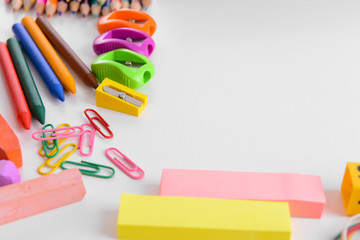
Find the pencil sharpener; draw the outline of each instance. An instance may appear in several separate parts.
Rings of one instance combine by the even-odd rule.
[[[126,49],[118,49],[102,54],[95,58],[91,65],[92,71],[101,83],[105,78],[109,78],[132,89],[142,86],[146,83],[151,79],[155,72],[154,67],[150,60],[146,57],[140,54],[130,50]]]
[[[128,9],[121,9],[112,12],[100,18],[97,24],[97,27],[100,34],[104,33],[108,31],[116,28],[125,27],[136,29],[144,32],[151,36],[153,35],[157,27],[156,23],[152,17],[148,14],[144,12]]]
[[[117,28],[102,34],[95,39],[93,43],[93,48],[96,54],[98,55],[114,50],[121,48],[125,48],[141,54],[147,57],[151,55],[155,47],[155,43],[153,39],[146,33],[139,30],[128,28]]]
[[[348,162],[346,168],[341,188],[341,192],[345,209],[346,214],[350,216],[360,213],[360,163]]]

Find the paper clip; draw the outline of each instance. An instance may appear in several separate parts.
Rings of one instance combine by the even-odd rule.
[[[67,144],[62,148],[59,150],[59,154],[63,152],[66,148],[71,147],[73,147],[73,149],[69,152],[66,153],[53,164],[50,164],[50,162],[54,160],[55,157],[49,158],[38,168],[38,173],[42,175],[47,175],[52,173],[60,166],[62,162],[68,159],[78,148],[78,146],[77,145],[73,143],[68,143],[70,144]],[[53,169],[48,172],[43,172],[42,169],[46,166]]]
[[[92,154],[94,145],[95,133],[95,129],[93,125],[89,123],[85,123],[81,125],[82,133],[79,140],[79,151],[81,155],[85,156],[89,156]],[[83,149],[84,149],[84,145],[85,139],[88,134],[89,136],[89,146],[88,144],[89,149],[89,153],[85,153]],[[91,129],[89,130],[85,129],[86,127],[90,127]]]
[[[115,170],[111,167],[93,163],[85,161],[82,160],[81,163],[69,161],[65,161],[60,164],[61,168],[65,170],[66,168],[63,166],[66,164],[70,164],[84,167],[88,168],[92,168],[95,170],[91,170],[83,169],[78,168],[80,172],[84,175],[85,175],[102,178],[111,178],[114,176],[115,172]],[[112,172],[112,174],[108,176],[96,174],[100,172],[101,168],[105,168],[111,170]]]
[[[44,150],[44,157],[45,155],[48,159],[49,158],[53,157],[57,155],[59,151],[58,141],[56,139],[51,141],[47,140],[42,141],[42,148],[40,148]],[[51,127],[51,129],[55,129],[54,128],[52,124],[47,124],[41,129],[44,130],[48,127]],[[45,133],[42,133],[42,138],[44,138],[46,137]],[[48,145],[52,143],[52,146],[50,146]],[[49,150],[49,154],[48,152]]]
[[[100,134],[105,138],[109,139],[113,138],[113,134],[111,130],[109,129],[109,125],[95,110],[91,109],[86,109],[84,112],[85,116],[87,117],[90,122],[95,128],[99,133]],[[110,135],[105,135],[101,130],[99,126],[94,122],[94,120],[98,121],[106,130],[109,134]],[[88,112],[92,112],[96,115],[92,117],[89,117]]]
[[[50,140],[75,137],[82,135],[82,130],[81,126],[72,126],[70,127],[63,127],[59,128],[42,130],[33,132],[32,134],[32,138],[35,140],[41,141],[46,140]],[[49,133],[50,132],[54,132],[56,133],[52,133],[50,137],[43,138],[41,137],[37,137],[36,135],[45,133]],[[79,132],[76,131],[79,130]]]
[[[58,150],[58,147],[57,150],[53,148],[53,150],[49,152],[49,156],[47,156],[44,152],[44,148],[43,146],[39,149],[38,153],[40,156],[49,158],[52,157],[56,156]],[[59,148],[61,145],[65,140],[65,138],[57,140],[58,146]],[[70,125],[66,123],[64,123],[60,125],[56,128],[66,127],[70,127]],[[50,141],[49,139],[48,141]]]
[[[126,156],[117,149],[115,148],[108,148],[107,150],[106,148],[105,154],[110,161],[111,161],[126,174],[130,177],[136,180],[143,178],[145,174],[143,170],[132,161]],[[119,155],[120,155],[124,162],[123,164],[119,159],[115,157],[111,157],[109,152],[110,152],[113,151]],[[138,176],[131,174],[137,172],[138,174]]]

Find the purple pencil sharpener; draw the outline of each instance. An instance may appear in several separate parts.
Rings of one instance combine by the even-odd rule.
[[[114,50],[121,48],[125,48],[141,54],[147,57],[151,55],[155,47],[155,43],[153,39],[147,34],[139,30],[134,29],[130,28],[126,28],[122,27],[123,28],[116,28],[102,34],[95,39],[93,43],[93,48],[96,54],[98,55]]]

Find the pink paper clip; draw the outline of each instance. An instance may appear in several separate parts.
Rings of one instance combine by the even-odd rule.
[[[95,133],[95,129],[93,125],[89,123],[85,123],[81,125],[82,133],[79,140],[79,151],[81,155],[85,156],[89,156],[92,154],[94,145]],[[89,136],[89,143],[88,148],[89,146],[89,151],[88,153],[84,153],[83,148],[84,148],[83,144],[87,135]],[[86,127],[90,127],[92,129],[85,129]]]
[[[95,127],[96,131],[97,131],[105,138],[109,139],[113,138],[113,134],[111,130],[109,129],[109,125],[95,110],[91,109],[86,109],[84,112],[85,115],[93,126]],[[101,130],[99,126],[94,122],[95,120],[99,122],[106,130],[107,132],[108,130],[109,135],[105,135]],[[89,117],[88,112],[92,112],[96,115],[92,117]]]
[[[109,159],[111,161],[126,174],[130,177],[136,180],[143,178],[145,174],[143,170],[133,162],[126,156],[117,149],[115,148],[108,148],[107,150],[106,148],[105,154]],[[123,160],[123,162],[121,162],[118,158],[114,157],[111,157],[109,152],[110,152],[113,151],[119,155],[120,155]],[[139,175],[137,176],[133,175],[136,171]]]
[[[66,127],[50,129],[47,129],[33,132],[32,137],[35,140],[41,141],[48,140],[60,139],[65,138],[76,137],[82,135],[82,128],[78,126],[73,126],[71,127]],[[48,133],[50,132],[51,133],[50,137],[44,138],[41,137],[42,135],[42,133]],[[40,137],[38,137],[35,135],[40,135]],[[80,130],[80,132],[77,132],[77,130]]]

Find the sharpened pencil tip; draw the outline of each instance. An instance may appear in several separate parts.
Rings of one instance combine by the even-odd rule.
[[[94,18],[97,18],[98,14],[94,14],[94,16],[93,14]]]
[[[62,11],[59,11],[59,16],[63,15],[62,14]]]
[[[76,12],[77,11],[72,11],[72,14],[75,14]]]

